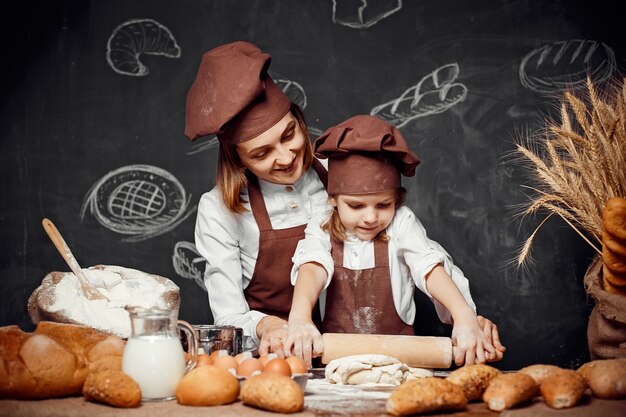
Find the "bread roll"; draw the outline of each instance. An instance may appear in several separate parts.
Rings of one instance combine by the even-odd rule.
[[[587,375],[587,382],[594,396],[601,398],[616,399],[626,398],[626,358],[620,358],[616,359],[611,359],[594,361],[596,366],[591,367]]]
[[[261,373],[247,378],[242,387],[240,398],[244,404],[256,407],[262,409],[282,413],[293,413],[301,411],[304,406],[304,393],[298,384],[292,378],[282,375]]]
[[[398,416],[425,413],[447,410],[464,410],[467,406],[467,399],[461,387],[445,379],[433,377],[423,378],[404,382],[393,391],[386,404],[386,409],[388,413]]]
[[[514,373],[505,373],[494,378],[490,383],[483,395],[483,400],[491,411],[500,411],[514,407],[530,400],[538,393],[538,385],[534,379],[526,373],[518,372]]]
[[[585,380],[581,374],[575,371],[566,369],[562,369],[543,380],[540,386],[540,391],[545,403],[549,406],[556,409],[567,408],[575,406],[582,397],[587,386]]]
[[[125,408],[136,407],[141,404],[141,390],[139,384],[131,377],[120,370],[103,370],[105,371],[91,372],[86,379],[82,389],[82,393],[87,400],[98,402],[117,407]]]
[[[615,197],[608,200],[602,214],[602,253],[603,265],[602,274],[603,276],[602,285],[605,291],[620,294],[626,295],[626,199],[619,197]]]
[[[472,365],[467,365],[451,372],[446,379],[447,380],[460,386],[463,390],[468,401],[480,400],[490,381],[501,373],[498,369],[484,364],[474,364]]]
[[[228,404],[236,401],[239,394],[239,382],[230,372],[222,368],[212,365],[199,367],[194,369],[183,376],[178,385],[176,391],[176,398],[179,403],[184,405],[199,406],[210,406]]]
[[[519,372],[524,373],[532,377],[538,385],[542,384],[545,379],[564,369],[554,365],[544,364],[534,364],[520,369]]]

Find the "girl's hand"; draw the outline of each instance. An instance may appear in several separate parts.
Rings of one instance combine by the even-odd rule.
[[[292,355],[300,357],[311,367],[312,357],[320,356],[323,351],[323,340],[320,333],[314,324],[310,321],[299,319],[290,318],[288,322],[287,333],[284,343],[285,354],[289,356]]]
[[[488,338],[480,325],[477,316],[471,315],[454,321],[452,333],[452,343],[455,348],[454,353],[455,364],[458,366],[479,363],[485,363],[488,357],[495,357],[496,350],[491,342]],[[488,329],[491,331],[495,325],[489,321]]]
[[[487,352],[486,355],[486,361],[496,361],[501,360],[506,349],[501,343],[498,330],[496,325],[488,319],[482,316],[478,315],[477,317],[478,323],[481,328],[487,339],[495,349],[495,353]]]
[[[284,339],[286,335],[287,325],[287,321],[275,316],[267,316],[262,318],[257,325],[257,334],[260,340],[259,347],[259,355],[264,355],[270,353],[275,353],[280,357],[284,357],[285,355],[283,344]]]

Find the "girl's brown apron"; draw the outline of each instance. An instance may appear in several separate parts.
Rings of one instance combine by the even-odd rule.
[[[344,246],[342,241],[332,238],[332,255],[335,267],[335,271],[327,290],[325,312],[322,324],[323,332],[343,333],[413,335],[414,331],[412,326],[405,323],[399,316],[394,305],[389,268],[387,242],[374,241],[375,259],[375,265],[372,269],[353,270],[343,267],[343,256]]]
[[[287,320],[291,306],[294,287],[290,281],[290,275],[293,264],[291,260],[299,240],[303,239],[306,224],[284,229],[273,229],[258,182],[255,178],[250,178],[248,188],[251,209],[260,231],[259,242],[259,249],[254,271],[250,283],[243,292],[251,310],[255,310]],[[312,166],[326,188],[327,182],[327,172],[318,160],[314,159]],[[319,324],[319,308],[314,312],[315,322]]]

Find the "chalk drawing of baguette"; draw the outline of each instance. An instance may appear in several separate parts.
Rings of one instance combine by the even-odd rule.
[[[565,90],[577,88],[584,85],[588,75],[596,83],[601,83],[605,81],[612,75],[616,68],[616,58],[612,49],[603,43],[591,40],[576,40],[560,41],[545,45],[535,49],[523,57],[519,70],[519,78],[524,87],[543,94],[554,94]]]
[[[152,55],[159,55],[171,58],[180,58],[181,50],[170,30],[155,20],[149,19],[133,19],[123,23],[114,29],[107,43],[106,60],[114,71],[120,74],[131,76],[146,76],[150,71],[140,60],[141,54]]]
[[[409,88],[399,97],[375,107],[371,110],[370,114],[381,118],[399,128],[405,125],[414,119],[444,112],[466,98],[468,89],[464,84],[455,82],[460,72],[458,64],[453,63],[442,66],[421,79],[416,85]]]

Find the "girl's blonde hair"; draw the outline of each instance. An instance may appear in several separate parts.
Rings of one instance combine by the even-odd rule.
[[[218,155],[218,159],[216,185],[220,192],[224,203],[228,209],[234,213],[239,214],[243,213],[248,210],[242,205],[247,202],[241,198],[241,191],[248,186],[249,179],[248,176],[251,175],[243,165],[236,151],[236,144],[224,144],[220,143]],[[311,142],[304,116],[298,105],[292,104],[290,110],[297,122],[305,138],[305,145],[303,161],[303,173],[309,169],[313,161],[313,154]]]
[[[340,219],[337,208],[334,207],[330,218],[321,226],[323,230],[328,232],[332,237],[340,241],[345,241],[347,237],[344,227]],[[403,205],[406,197],[406,189],[402,187],[396,188],[395,205],[396,210]],[[374,239],[383,242],[387,242],[390,237],[386,234],[386,230],[383,230],[378,233]],[[337,198],[337,195],[329,195],[329,198]]]

